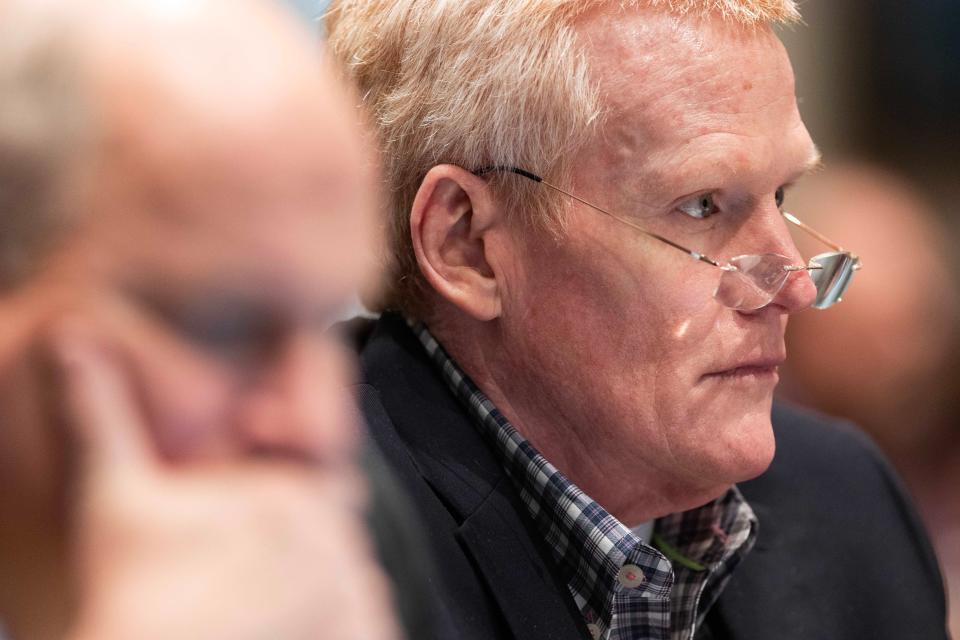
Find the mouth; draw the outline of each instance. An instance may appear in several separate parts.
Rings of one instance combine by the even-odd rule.
[[[710,379],[712,378],[724,380],[776,378],[778,378],[778,373],[779,367],[775,365],[764,366],[748,365],[708,374],[703,378]]]
[[[733,367],[705,374],[702,379],[707,380],[712,379],[726,381],[735,381],[739,380],[750,381],[778,381],[779,366],[784,362],[784,358],[771,358],[756,361],[746,362]]]

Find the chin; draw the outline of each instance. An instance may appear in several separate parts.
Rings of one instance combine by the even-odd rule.
[[[773,460],[776,447],[768,404],[765,410],[748,413],[739,420],[734,420],[722,439],[728,451],[725,462],[731,483],[742,482],[755,478],[765,472]]]
[[[703,480],[716,487],[725,487],[752,479],[764,473],[772,462],[776,447],[770,415],[770,402],[764,402],[753,406],[746,410],[741,407],[736,411],[708,416],[703,433],[707,438],[701,445],[701,455],[693,471]]]

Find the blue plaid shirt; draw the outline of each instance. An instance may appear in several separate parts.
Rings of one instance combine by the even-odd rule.
[[[593,637],[614,640],[691,640],[738,564],[754,545],[757,529],[756,517],[735,486],[722,497],[696,509],[657,519],[651,542],[642,540],[559,472],[521,435],[453,361],[422,323],[409,323],[456,396],[465,405],[476,424],[495,449],[548,546]]]

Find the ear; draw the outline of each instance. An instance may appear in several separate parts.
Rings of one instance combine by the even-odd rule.
[[[486,321],[499,317],[502,308],[501,291],[497,271],[490,259],[489,242],[493,235],[491,231],[501,225],[503,213],[494,200],[487,181],[461,168],[453,165],[437,165],[428,172],[420,186],[411,211],[411,231],[413,245],[420,270],[433,289],[446,300],[477,320]]]

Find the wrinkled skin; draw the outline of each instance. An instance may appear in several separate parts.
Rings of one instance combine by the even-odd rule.
[[[519,430],[576,484],[629,525],[698,506],[723,493],[732,484],[756,476],[769,466],[775,447],[769,416],[778,367],[785,357],[784,334],[788,316],[809,306],[815,293],[811,279],[795,273],[770,305],[753,312],[734,311],[711,298],[721,272],[587,207],[574,204],[561,242],[517,228],[486,208],[484,190],[449,167],[439,167],[424,185],[442,187],[421,196],[426,205],[413,219],[423,231],[419,258],[438,294],[433,321],[442,342]],[[818,161],[817,153],[797,110],[792,71],[784,49],[769,27],[745,27],[715,19],[679,18],[650,9],[622,10],[605,7],[583,17],[577,27],[606,107],[601,135],[577,155],[572,183],[563,185],[575,194],[681,244],[723,261],[739,255],[772,252],[804,265],[778,209],[778,190],[794,182]],[[431,226],[444,200],[457,201],[442,190],[457,180],[474,204],[471,232],[454,227],[440,240]],[[474,275],[450,285],[435,264],[470,264]],[[703,195],[713,196],[712,216],[697,218],[690,214]],[[469,241],[482,236],[483,247]]]

